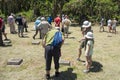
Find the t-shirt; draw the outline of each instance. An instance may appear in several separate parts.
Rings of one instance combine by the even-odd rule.
[[[49,30],[50,29],[53,27],[46,21],[42,21],[40,22],[42,23],[38,24],[38,28],[41,29],[41,33],[42,33],[46,34]]]
[[[13,24],[14,22],[14,17],[13,16],[9,16],[8,18],[8,22],[9,24]]]
[[[106,26],[111,26],[112,24],[112,20],[109,19],[107,22],[109,24]]]
[[[117,21],[118,20],[113,20],[112,27],[116,27]]]
[[[22,17],[17,17],[16,20],[17,23],[18,21],[18,25],[23,25],[23,22]]]
[[[61,21],[60,17],[56,17],[54,20],[55,24],[55,26],[60,27],[60,23]]]
[[[55,33],[59,30],[54,29],[50,31],[45,35],[44,40],[45,42],[46,40],[46,45],[48,45],[52,43],[54,38]],[[65,38],[63,36],[62,34],[62,38]]]
[[[91,56],[93,54],[93,41],[92,40],[88,40],[86,45],[85,56]],[[90,50],[89,50],[89,46],[90,46]],[[89,52],[88,52],[89,51]]]
[[[66,27],[70,26],[71,22],[70,20],[66,18],[67,19],[64,19],[62,23],[64,26],[65,27]]]

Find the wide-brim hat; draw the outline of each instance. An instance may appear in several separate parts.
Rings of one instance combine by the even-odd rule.
[[[41,17],[41,21],[44,21],[45,19],[45,17]]]
[[[91,32],[86,32],[88,33],[84,36],[89,39],[94,39],[93,33]]]
[[[91,26],[91,22],[87,21],[84,21],[82,27],[85,28],[86,28]]]

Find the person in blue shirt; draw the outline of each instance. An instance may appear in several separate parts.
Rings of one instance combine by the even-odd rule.
[[[52,22],[52,16],[49,16],[47,20],[50,25]]]
[[[38,28],[38,24],[40,24],[41,20],[40,19],[42,18],[38,17],[35,22],[34,25],[34,27],[36,31],[33,37],[34,40],[35,38],[35,37],[38,33],[39,31],[41,33],[40,29]]]

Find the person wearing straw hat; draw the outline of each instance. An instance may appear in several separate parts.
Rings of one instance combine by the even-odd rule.
[[[83,22],[82,29],[83,38],[79,41],[80,43],[79,52],[77,60],[79,61],[83,61],[80,59],[82,53],[82,49],[85,48],[86,42],[85,37],[84,37],[87,33],[88,32],[93,32],[93,30],[91,30],[91,22],[90,22],[86,20],[86,21]]]
[[[94,37],[92,32],[87,32],[87,34],[85,36],[87,42],[86,43],[85,58],[86,56],[86,69],[82,71],[85,73],[89,72],[90,69],[92,64],[92,57],[93,51],[94,41]]]

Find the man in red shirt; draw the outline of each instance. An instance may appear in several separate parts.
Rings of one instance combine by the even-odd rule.
[[[61,20],[60,16],[58,16],[54,19],[55,25],[55,27],[60,27],[60,24]]]
[[[0,46],[4,46],[2,38],[2,19],[0,17]]]

